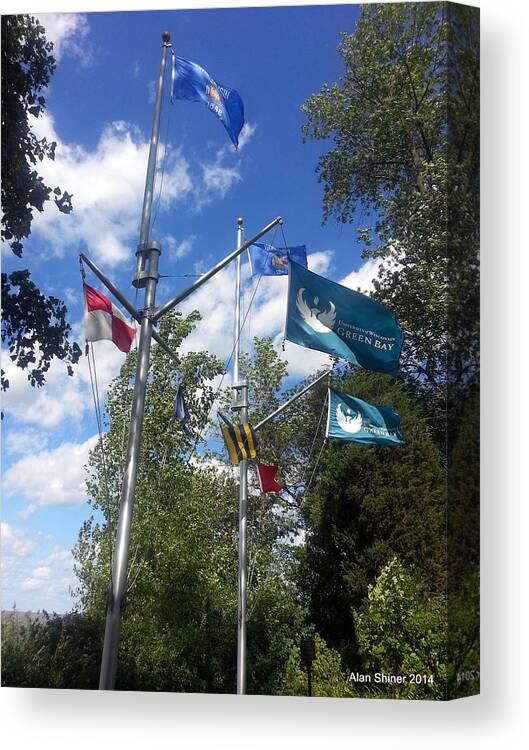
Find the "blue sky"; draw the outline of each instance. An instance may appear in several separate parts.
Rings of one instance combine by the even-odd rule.
[[[162,30],[170,31],[176,54],[200,64],[219,82],[237,89],[243,98],[247,122],[237,153],[222,126],[202,105],[180,101],[170,106],[166,92],[161,127],[160,163],[166,161],[160,201],[155,200],[152,238],[162,242],[161,274],[183,274],[206,270],[235,246],[236,217],[242,216],[249,237],[277,215],[283,215],[287,244],[307,244],[310,268],[346,285],[368,291],[377,264],[362,262],[353,226],[322,225],[322,191],[314,172],[318,156],[329,144],[302,143],[300,105],[325,82],[337,81],[343,70],[336,48],[340,32],[352,32],[359,8],[354,5],[301,7],[38,15],[54,43],[58,65],[47,94],[47,114],[34,123],[35,131],[58,141],[56,160],[40,166],[46,182],[73,193],[74,212],[66,217],[51,206],[37,216],[21,262],[3,249],[3,267],[7,271],[28,265],[41,289],[66,299],[76,340],[82,343],[82,303],[78,253],[84,250],[134,300],[131,278],[138,235],[152,114],[153,88],[159,65]],[[72,606],[67,589],[73,582],[71,550],[83,519],[91,514],[85,498],[83,466],[97,435],[85,362],[68,379],[62,366],[52,366],[45,389],[31,389],[24,374],[4,360],[12,386],[4,397],[2,556],[4,562],[2,608],[64,610]],[[196,308],[204,315],[201,325],[185,344],[187,349],[207,348],[226,359],[232,347],[233,269],[229,267],[182,305],[184,313]],[[279,351],[286,303],[286,278],[266,278],[261,283],[243,339],[246,347],[252,335],[271,335]],[[327,358],[287,343],[285,352],[293,382],[305,376]],[[95,344],[99,378],[103,393],[124,357],[109,341]],[[158,303],[170,298],[186,284],[186,279],[166,278],[158,286]],[[243,265],[245,300],[253,293],[246,259]],[[283,244],[279,231],[274,243]]]

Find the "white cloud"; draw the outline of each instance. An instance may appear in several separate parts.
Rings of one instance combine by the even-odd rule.
[[[20,571],[19,582],[20,591],[38,591],[40,596],[55,594],[61,594],[64,598],[69,588],[75,581],[73,574],[73,558],[70,551],[55,549],[44,562],[40,562],[28,570]]]
[[[38,168],[46,183],[53,187],[57,186],[73,195],[73,211],[68,214],[61,214],[51,200],[45,203],[44,212],[36,212],[31,230],[45,240],[49,249],[55,256],[62,257],[68,250],[84,248],[96,262],[102,262],[108,267],[129,260],[138,235],[149,146],[149,142],[134,125],[121,121],[115,121],[105,127],[95,148],[90,151],[76,144],[63,142],[57,133],[52,115],[48,112],[33,121],[32,126],[38,138],[44,137],[57,143],[55,161],[45,159]],[[215,198],[223,198],[233,186],[242,180],[240,157],[221,148],[211,161],[202,161],[192,168],[188,160],[181,151],[168,144],[161,144],[154,194],[153,217],[158,211],[167,212],[178,202],[184,202],[190,210],[200,210]],[[163,190],[159,192],[163,167]]]
[[[61,257],[70,248],[84,246],[95,261],[113,265],[131,258],[131,246],[137,234],[141,210],[149,145],[135,126],[119,120],[105,127],[94,151],[88,151],[78,145],[63,143],[57,134],[52,116],[48,113],[32,122],[38,138],[44,136],[57,142],[55,161],[45,159],[39,166],[39,170],[47,184],[60,187],[73,195],[74,210],[69,214],[61,214],[51,202],[46,203],[44,211],[35,215],[32,230],[46,239],[53,253]],[[187,161],[176,151],[169,149],[165,169],[163,198],[159,210],[165,210],[175,202],[182,199],[190,192],[192,185]]]
[[[18,611],[28,610],[35,611],[42,610],[63,612],[71,608],[72,602],[69,590],[76,582],[73,572],[73,557],[70,550],[56,546],[50,550],[46,548],[47,537],[40,533],[29,535],[24,529],[15,527],[3,522],[1,527],[2,557],[2,597],[4,602],[16,602]]]
[[[46,39],[54,44],[53,55],[58,62],[63,57],[72,57],[84,67],[90,66],[94,60],[93,48],[87,39],[89,32],[89,25],[85,14],[65,13],[41,13],[37,17],[45,29]]]
[[[64,442],[55,449],[42,451],[36,454],[25,456],[11,466],[4,474],[3,481],[5,497],[10,498],[14,496],[25,499],[28,504],[21,514],[25,518],[44,506],[70,506],[81,505],[86,501],[85,478],[85,471],[84,467],[88,460],[89,451],[95,446],[99,436],[95,435],[82,443]],[[37,576],[34,572],[32,578]]]
[[[358,270],[350,272],[347,276],[340,280],[340,284],[356,291],[359,290],[364,293],[368,294],[373,291],[373,280],[378,277],[378,272],[383,262],[382,259],[369,259]]]
[[[69,287],[67,287],[62,290],[62,295],[67,302],[71,304],[77,304],[79,297],[79,292]]]
[[[60,567],[71,569],[73,560],[71,550],[67,549],[55,548],[48,556],[45,561],[49,565],[54,565],[56,564]]]
[[[179,242],[174,236],[170,235],[165,236],[162,240],[163,246],[167,248],[170,260],[178,260],[188,255],[191,251],[197,238],[196,234],[192,234]]]
[[[197,210],[201,209],[215,198],[224,198],[234,185],[242,181],[240,153],[248,143],[256,130],[257,126],[246,122],[240,133],[238,150],[229,142],[218,149],[213,161],[201,164],[202,180],[195,190],[194,197]]]
[[[207,164],[202,166],[202,173],[203,183],[206,189],[206,193],[203,199],[211,200],[212,194],[215,194],[223,198],[233,185],[242,179],[239,169],[236,167],[229,167],[216,162],[215,164]]]
[[[239,152],[246,146],[254,134],[257,128],[257,125],[246,122],[243,127],[239,136],[238,149]]]
[[[32,572],[34,577],[40,579],[49,579],[51,572],[51,568],[46,565],[41,565],[34,568]]]
[[[240,154],[240,153],[247,145],[253,136],[258,126],[249,122],[245,122],[239,136],[238,145],[238,149],[230,142],[225,143],[217,152],[217,160],[221,161],[228,155]]]
[[[31,425],[44,430],[53,430],[67,423],[74,428],[78,428],[86,422],[87,412],[95,422],[89,371],[87,358],[83,356],[75,367],[73,376],[68,376],[64,363],[54,359],[46,375],[46,384],[40,388],[32,387],[27,379],[26,372],[14,364],[6,353],[2,352],[2,363],[11,387],[3,395],[3,411],[13,417],[18,427],[22,424]],[[117,376],[125,356],[109,341],[100,341],[93,346],[96,354],[98,388],[101,404],[112,380]],[[8,437],[7,448],[12,452],[25,453],[37,446],[39,435],[42,440],[40,450],[45,444],[45,439],[40,432],[17,430]],[[79,330],[80,324],[73,328]]]
[[[25,454],[39,451],[48,444],[48,436],[45,432],[31,428],[23,430],[19,430],[9,433],[6,438],[6,446],[8,454]]]
[[[30,555],[34,550],[36,545],[34,540],[28,536],[24,530],[15,527],[2,521],[0,534],[2,557],[2,568],[10,567],[18,561]]]

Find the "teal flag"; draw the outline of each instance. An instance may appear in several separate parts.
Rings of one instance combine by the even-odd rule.
[[[329,401],[326,437],[367,444],[384,445],[404,445],[404,440],[399,431],[400,427],[400,417],[390,406],[380,405],[372,405],[360,399],[344,393],[329,389]]]
[[[403,341],[403,333],[394,314],[379,303],[365,295],[347,288],[314,273],[291,260],[289,264],[289,284],[285,338],[292,342],[308,348],[315,349],[347,360],[364,368],[393,375],[398,373],[399,359]]]

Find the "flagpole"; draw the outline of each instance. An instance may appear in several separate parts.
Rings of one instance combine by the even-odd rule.
[[[240,460],[239,465],[239,527],[238,550],[238,588],[237,611],[237,694],[243,696],[246,692],[246,629],[247,595],[247,477],[248,465],[247,460]],[[240,379],[240,340],[241,328],[240,324],[241,310],[241,254],[237,258],[235,297],[235,331],[233,378],[233,396],[232,409],[238,413],[241,424],[248,420],[248,387],[246,378]],[[237,223],[237,247],[241,248],[243,244],[243,218],[238,218]]]
[[[272,412],[266,417],[254,426],[254,430],[257,430],[280,413],[309,390],[315,385],[326,377],[331,375],[331,370],[327,370],[296,394]]]
[[[118,524],[113,558],[111,584],[107,604],[106,622],[99,685],[100,690],[114,690],[122,611],[125,604],[127,576],[127,568],[133,506],[137,477],[138,463],[153,326],[152,315],[155,308],[155,296],[158,277],[158,263],[161,250],[159,243],[149,241],[152,200],[159,138],[161,107],[167,48],[171,46],[169,32],[164,32],[162,36],[163,43],[153,118],[141,222],[140,239],[136,255],[136,270],[132,282],[135,287],[145,289],[137,356],[137,360],[124,476],[122,485]]]

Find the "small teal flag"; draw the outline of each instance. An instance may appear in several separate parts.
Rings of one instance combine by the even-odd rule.
[[[307,268],[307,257],[305,245],[289,247],[277,248],[270,244],[258,243],[254,243],[248,250],[251,274],[252,276],[259,275],[287,275],[289,259]]]
[[[294,343],[345,359],[364,368],[397,376],[403,339],[403,333],[394,314],[379,303],[365,295],[347,288],[314,273],[291,261],[289,267],[289,284],[285,338]]]
[[[326,437],[368,444],[389,446],[394,445],[401,445],[405,442],[399,431],[400,427],[400,417],[392,407],[384,405],[372,405],[356,397],[329,388],[329,399]]]
[[[201,101],[218,117],[226,129],[235,147],[238,148],[238,138],[244,123],[244,106],[240,96],[236,90],[215,82],[207,72],[199,65],[179,57],[175,56],[174,61],[174,73],[173,98],[192,101]]]

